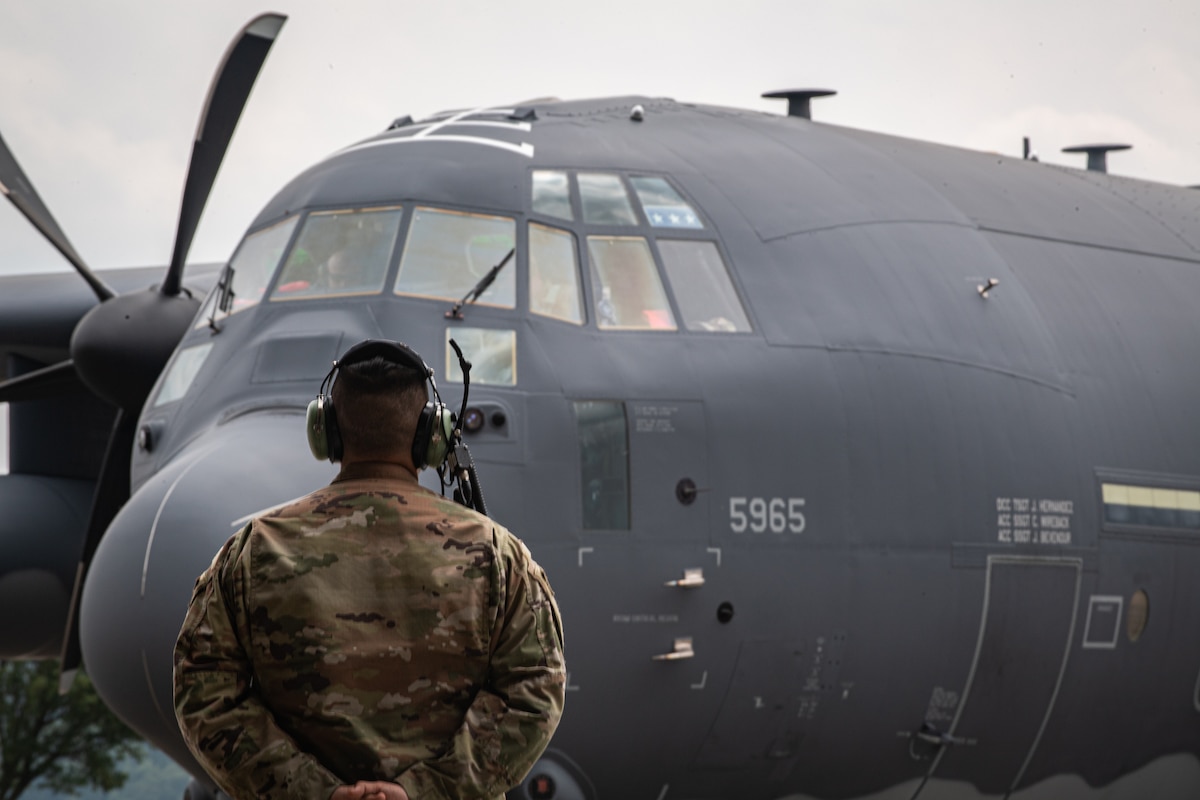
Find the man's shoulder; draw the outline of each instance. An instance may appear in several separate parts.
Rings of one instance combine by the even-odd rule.
[[[471,513],[483,524],[488,526],[494,545],[499,552],[519,564],[533,563],[533,558],[526,544],[515,534],[506,527],[487,516],[473,511]]]
[[[355,479],[335,482],[260,515],[254,521],[252,527],[260,530],[266,527],[278,530],[309,527],[336,518],[350,518],[367,527],[380,523],[425,520],[419,524],[447,530],[454,529],[460,532],[472,531],[478,536],[487,536],[500,540],[520,541],[491,518],[413,482],[375,479]]]
[[[260,515],[259,519],[285,519],[318,515],[336,514],[340,511],[352,512],[356,508],[385,503],[404,505],[422,501],[422,497],[433,494],[418,484],[408,482],[371,479],[361,479],[335,482],[317,489],[304,496],[287,502]]]

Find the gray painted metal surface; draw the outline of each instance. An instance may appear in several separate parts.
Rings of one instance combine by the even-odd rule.
[[[301,414],[333,357],[363,337],[398,338],[426,356],[452,406],[460,389],[446,378],[446,338],[468,327],[515,332],[516,383],[472,386],[472,404],[505,414],[469,439],[493,516],[523,536],[552,579],[565,617],[570,675],[566,716],[540,773],[553,777],[560,798],[816,798],[1194,796],[1200,789],[1200,589],[1200,529],[1115,523],[1105,517],[1105,487],[1160,487],[1184,506],[1200,487],[1200,382],[1195,367],[1200,331],[1200,193],[763,114],[642,97],[534,104],[411,123],[347,149],[300,175],[267,204],[250,231],[314,210],[403,205],[402,242],[417,206],[510,216],[516,220],[515,308],[468,305],[463,322],[445,319],[451,302],[392,294],[401,251],[393,252],[383,292],[347,298],[267,301],[186,333],[179,349],[212,345],[190,388],[175,402],[146,405],[139,423],[152,445],[133,452],[132,496],[104,536],[84,588],[81,634],[86,666],[106,701],[128,722],[199,776],[170,719],[170,651],[194,579],[241,518],[320,486],[333,472],[306,456]],[[572,231],[583,276],[589,275],[589,234],[716,242],[754,329],[750,333],[599,329],[597,286],[583,279],[587,321],[579,327],[530,313],[527,222]],[[532,170],[665,176],[701,216],[705,229],[607,228],[540,215],[530,206]],[[629,530],[587,529],[576,401],[619,401],[627,426]],[[1147,592],[1150,618],[1136,642],[1127,632],[1132,594]],[[16,303],[21,285],[5,283],[1,303]],[[21,353],[20,325],[0,345]],[[684,480],[697,488],[690,503],[675,493]],[[698,569],[703,585],[671,585]]]

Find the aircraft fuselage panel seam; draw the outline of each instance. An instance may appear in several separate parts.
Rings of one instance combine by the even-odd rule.
[[[1063,244],[1136,256],[1169,260],[1196,265],[1200,265],[1200,258],[1195,258],[1179,255],[1168,254],[1079,240],[1021,231],[1017,231],[983,225],[979,225],[978,229],[984,232],[1011,236],[1059,244]]]
[[[1035,233],[1002,228],[976,223],[966,223],[950,220],[897,219],[893,220],[865,220],[834,224],[767,236],[758,235],[759,240],[767,244],[773,243],[795,237],[852,228],[923,225],[957,227],[976,231],[1088,248],[1144,257],[1157,258],[1200,265],[1200,258],[1131,248]]]
[[[993,373],[1032,383],[1075,399],[1075,394],[1072,389],[1045,379],[1013,370],[952,357],[925,353],[878,348],[831,344],[821,345],[781,343],[771,342],[769,346],[795,349],[822,350],[832,353],[858,353],[934,361]]]
[[[853,228],[923,225],[956,227],[971,230],[986,230],[979,225],[953,220],[941,219],[895,219],[893,220],[864,220],[840,223],[767,236],[759,236],[760,241],[768,244],[788,239],[793,237]]]

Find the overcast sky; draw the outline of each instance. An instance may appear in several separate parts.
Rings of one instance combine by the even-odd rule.
[[[766,90],[810,87],[836,88],[839,96],[814,102],[814,117],[823,121],[1017,156],[1027,135],[1043,161],[1082,166],[1084,157],[1059,153],[1065,145],[1098,142],[1133,143],[1134,150],[1109,157],[1113,173],[1178,184],[1200,184],[1200,3],[1195,0],[612,0],[592,4],[557,0],[355,0],[282,0],[261,8],[241,0],[103,0],[5,0],[0,7],[0,132],[83,258],[95,268],[167,263],[192,139],[212,73],[235,32],[260,10],[289,15],[250,99],[203,217],[189,261],[227,259],[247,225],[274,192],[304,167],[408,114],[418,118],[444,109],[505,104],[548,95],[573,98],[634,93],[783,113],[783,103],[758,98]],[[0,203],[0,274],[66,269],[63,261],[8,203]]]
[[[261,8],[241,0],[104,0],[7,0],[0,8],[0,131],[81,255],[95,268],[162,263],[169,257],[192,137],[211,75],[233,34],[256,12],[275,9],[290,16],[253,92],[198,231],[190,260],[224,260],[269,196],[296,173],[334,150],[382,130],[393,118],[553,95],[566,98],[640,94],[782,112],[783,103],[758,98],[767,89],[828,86],[840,95],[813,104],[818,120],[1016,155],[1026,134],[1043,160],[1082,166],[1083,156],[1060,154],[1062,146],[1099,141],[1131,142],[1135,150],[1109,157],[1112,172],[1173,183],[1200,184],[1200,3],[1195,0],[692,0],[612,0],[587,4],[560,0],[322,1],[284,0]],[[0,205],[0,273],[65,268],[62,261],[6,202]]]

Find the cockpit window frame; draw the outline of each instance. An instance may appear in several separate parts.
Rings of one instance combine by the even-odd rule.
[[[406,202],[397,201],[386,203],[373,203],[368,205],[317,207],[304,209],[302,216],[278,264],[265,292],[263,303],[285,303],[334,300],[361,297],[376,297],[384,294],[393,281],[401,246],[407,237],[407,226],[413,208]],[[293,253],[313,216],[350,214],[398,210],[399,216],[393,234],[391,245],[383,272],[381,286],[376,290],[289,296],[279,293],[280,282]]]
[[[742,276],[716,225],[700,203],[670,174],[649,170],[612,169],[592,166],[537,164],[525,169],[525,179],[531,187],[534,173],[560,173],[566,175],[572,220],[533,210],[533,191],[524,191],[522,208],[502,209],[426,200],[406,195],[361,205],[327,204],[302,209],[248,231],[245,238],[292,218],[296,221],[259,304],[292,303],[302,300],[328,303],[348,299],[385,300],[400,297],[437,305],[461,299],[397,291],[400,272],[411,239],[414,217],[420,208],[452,214],[475,215],[512,220],[516,256],[508,267],[515,280],[513,305],[497,304],[482,298],[472,305],[490,317],[522,316],[538,323],[567,324],[582,330],[602,331],[607,335],[681,335],[761,337],[762,328],[744,290]],[[286,297],[276,295],[285,264],[312,214],[362,211],[395,208],[401,211],[381,289],[373,292]],[[608,327],[599,325],[593,261],[587,243],[591,237],[636,237],[646,240],[675,328]],[[750,330],[702,330],[689,326],[676,289],[665,263],[659,240],[708,242],[715,247]],[[577,260],[576,271],[584,307],[581,325],[534,312],[530,298],[529,225],[535,225],[569,233],[575,238]],[[637,223],[626,225],[595,224],[584,221],[578,176],[581,172],[612,175],[619,180]],[[664,227],[652,225],[633,181],[637,177],[663,181],[693,212],[702,227]],[[206,320],[213,302],[210,294],[197,318],[197,327]]]
[[[512,304],[508,305],[483,299],[487,292],[472,304],[473,307],[488,308],[507,313],[516,313],[521,307],[519,285],[523,269],[518,265],[528,257],[524,252],[526,245],[522,231],[525,215],[518,211],[475,208],[435,202],[410,201],[405,201],[405,217],[402,221],[394,254],[394,263],[385,282],[384,295],[388,297],[400,297],[442,304],[457,302],[461,297],[438,296],[407,291],[400,288],[401,270],[410,245],[414,220],[417,213],[424,210],[453,215],[483,217],[507,220],[513,224],[512,240],[516,251],[511,262],[506,268],[514,270],[510,274],[514,280]]]
[[[534,172],[561,172],[567,174],[570,188],[573,220],[569,221],[533,210],[532,191],[526,191],[525,210],[527,222],[572,231],[579,243],[579,268],[586,320],[581,327],[615,335],[649,333],[657,336],[671,333],[706,336],[761,336],[761,328],[743,287],[741,277],[717,227],[701,205],[670,174],[649,170],[540,164],[527,170],[527,181],[531,187]],[[591,255],[586,243],[593,236],[634,236],[646,239],[677,326],[677,330],[614,327],[600,326]],[[703,330],[686,327],[677,291],[671,282],[659,244],[660,240],[708,242],[714,246],[749,326],[748,330]],[[618,176],[637,221],[631,225],[595,224],[584,220],[578,177],[580,173],[601,173]],[[635,178],[662,180],[696,215],[700,227],[654,226],[646,215],[646,210],[634,182]],[[523,281],[522,291],[528,294],[530,278],[526,254],[519,279]],[[526,304],[523,310],[534,319],[538,318]]]
[[[606,233],[588,233],[580,252],[586,259],[587,278],[585,283],[591,290],[593,302],[588,308],[589,317],[602,332],[633,331],[661,334],[680,331],[680,309],[668,288],[662,263],[653,243],[641,228],[622,235]],[[626,295],[627,303],[617,303],[621,311],[610,311],[609,322],[603,322],[607,316],[600,306],[601,301],[613,306],[613,299],[606,294],[599,300],[595,300],[596,290],[610,288],[607,273],[611,271],[611,265],[606,267],[597,262],[596,253],[605,245],[624,251],[636,258],[632,261],[626,260],[627,256],[618,256],[618,262],[624,260],[632,267],[631,275],[637,275],[639,263],[637,246],[644,245],[644,255],[648,257],[648,263],[642,259],[640,264],[649,268],[642,273],[641,291]],[[629,323],[629,312],[644,305],[640,313],[646,316],[641,324]],[[665,300],[667,309],[658,309],[644,304],[653,300]],[[657,312],[668,311],[667,318],[657,316]],[[622,283],[627,286],[629,275]],[[633,246],[634,250],[626,250],[626,246]]]
[[[663,231],[683,231],[709,233],[710,229],[710,224],[696,206],[695,202],[686,197],[668,176],[642,172],[631,172],[624,175],[625,180],[634,198],[640,215],[651,229]],[[638,179],[660,181],[671,191],[676,195],[677,199],[687,207],[689,213],[696,218],[697,225],[685,225],[681,226],[656,224],[650,217],[644,198],[636,183]]]
[[[579,208],[577,184],[574,171],[560,168],[550,169],[534,168],[529,171],[530,181],[530,195],[529,206],[532,214],[543,216],[549,219],[557,220],[559,225],[576,223],[579,219],[578,207]],[[562,216],[551,211],[538,209],[537,205],[538,195],[536,189],[536,182],[538,174],[545,175],[562,174],[566,180],[566,196],[568,216]]]
[[[192,324],[192,330],[208,327],[220,331],[220,325],[244,312],[269,303],[286,256],[290,253],[308,213],[306,209],[297,212],[289,213],[246,231],[223,268],[222,276],[210,291],[202,304]],[[255,302],[242,307],[220,312],[220,319],[214,317],[214,306],[220,302],[219,296],[223,290],[223,282],[226,271],[230,270],[250,239],[264,232],[289,223],[291,228],[277,260],[268,277],[261,294]],[[233,298],[236,303],[236,273]]]

